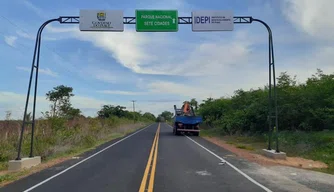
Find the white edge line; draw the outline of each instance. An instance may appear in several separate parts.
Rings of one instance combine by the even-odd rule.
[[[153,125],[154,123],[150,125],[147,125],[149,126],[143,128],[136,132],[131,134],[116,142],[110,145],[103,149],[88,157],[69,167],[62,171],[52,176],[37,184],[33,186],[28,189],[27,189],[23,192],[27,192],[32,190],[56,177],[64,173],[73,168],[86,161],[102,152],[115,145],[132,136],[140,132]]]
[[[272,192],[271,190],[259,183],[249,176],[233,165],[221,157],[214,153],[197,142],[189,137],[185,135],[187,138],[199,146],[204,149],[211,154],[220,160],[223,161],[235,170],[245,177],[250,181],[257,185],[263,189],[268,192]],[[169,125],[169,126],[173,128],[173,127]]]

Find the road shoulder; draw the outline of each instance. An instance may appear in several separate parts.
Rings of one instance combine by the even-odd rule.
[[[332,191],[333,187],[332,181],[334,180],[334,176],[332,175],[314,171],[291,167],[292,166],[285,166],[279,163],[272,161],[259,161],[258,156],[251,155],[248,151],[243,149],[239,149],[232,145],[229,145],[216,139],[209,139],[206,137],[202,138],[197,138],[193,139],[216,152],[215,153],[224,155],[222,157],[258,181],[260,181],[266,186],[275,191]],[[317,163],[311,160],[307,163]]]

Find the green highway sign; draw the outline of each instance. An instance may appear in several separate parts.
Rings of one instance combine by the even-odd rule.
[[[139,32],[177,32],[178,30],[178,11],[176,10],[136,10],[136,31]]]

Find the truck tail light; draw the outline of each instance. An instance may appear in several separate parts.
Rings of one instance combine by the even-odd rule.
[[[182,128],[181,127],[184,125],[182,123],[178,123],[178,127]]]

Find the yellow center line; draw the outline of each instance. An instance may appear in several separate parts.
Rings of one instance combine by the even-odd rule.
[[[152,169],[150,175],[149,185],[148,188],[148,192],[153,192],[154,180],[155,173],[156,167],[157,158],[158,148],[159,139],[160,129],[160,124],[159,122],[158,128],[158,132],[157,139],[155,147],[155,151],[153,160]]]
[[[151,165],[153,153],[154,153],[154,149],[156,151],[154,157],[155,160],[153,162],[152,169],[154,166],[154,170],[153,175],[155,171],[156,158],[157,154],[157,145],[156,145],[158,141],[159,137],[160,125],[160,123],[159,123],[157,131],[155,135],[155,136],[150,153],[149,157],[145,170],[141,184],[139,191],[140,192],[144,192],[146,188],[147,179]],[[153,190],[153,183],[151,184],[154,180],[154,179],[152,180],[152,174],[151,172],[150,183],[151,185],[148,186],[152,186],[151,192]],[[154,174],[153,176],[154,178]]]

